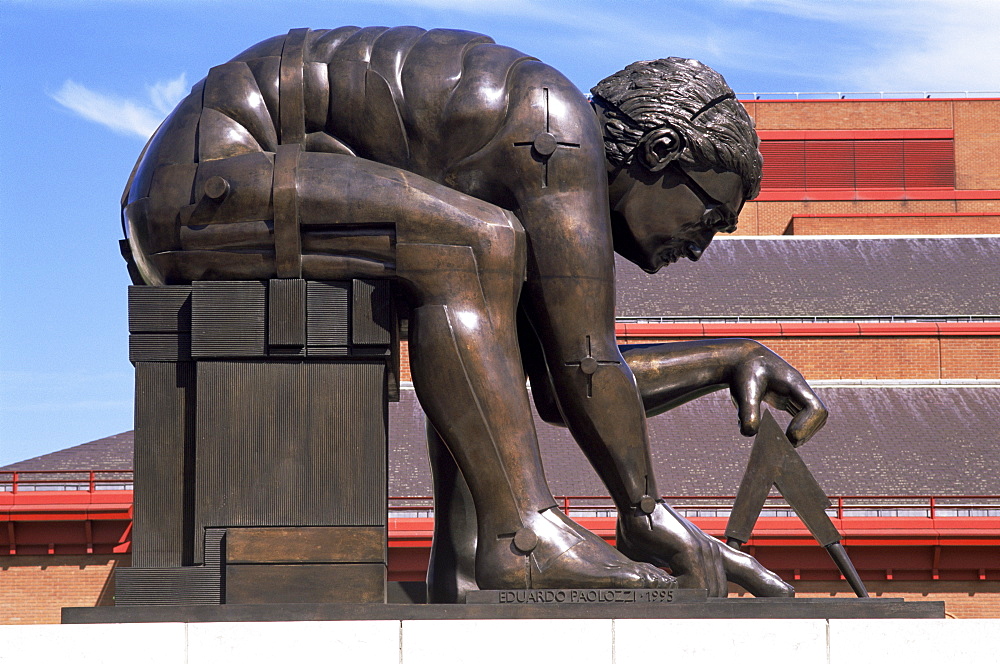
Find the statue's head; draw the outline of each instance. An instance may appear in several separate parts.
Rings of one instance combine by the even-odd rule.
[[[719,73],[696,60],[671,58],[633,63],[623,70],[604,79],[592,89],[594,104],[600,107],[606,119],[604,125],[606,154],[611,165],[626,168],[632,159],[639,158],[648,167],[662,169],[669,158],[694,171],[712,170],[735,172],[743,180],[745,200],[757,196],[761,180],[762,160],[753,121],[730,87]]]
[[[716,232],[732,232],[744,201],[757,195],[760,186],[762,161],[752,120],[721,75],[698,61],[676,58],[634,63],[593,87],[593,103],[601,119],[607,156],[616,250],[650,273],[683,256],[696,261]]]

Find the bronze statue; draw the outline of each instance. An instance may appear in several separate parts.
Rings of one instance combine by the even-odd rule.
[[[485,589],[575,587],[706,587],[713,596],[726,595],[728,578],[758,595],[789,595],[792,589],[746,554],[732,550],[687,522],[660,499],[651,465],[644,419],[714,390],[729,388],[738,407],[741,430],[751,436],[759,424],[760,403],[764,400],[794,414],[787,435],[800,444],[822,427],[827,412],[799,373],[761,345],[746,339],[677,343],[619,352],[614,333],[614,250],[651,272],[682,257],[697,260],[717,232],[734,230],[741,207],[759,188],[761,161],[751,120],[721,76],[698,62],[673,58],[633,65],[595,86],[591,103],[556,69],[476,33],[408,27],[346,27],[333,30],[298,30],[266,40],[210,71],[153,135],[122,198],[135,278],[153,286],[199,280],[388,278],[396,281],[407,307],[413,384],[426,414],[440,506],[430,581],[432,599],[453,601],[474,584]],[[528,375],[537,409],[549,421],[566,423],[604,481],[619,510],[617,551],[558,511],[543,474],[526,386]],[[476,514],[466,514],[465,491],[471,496]]]

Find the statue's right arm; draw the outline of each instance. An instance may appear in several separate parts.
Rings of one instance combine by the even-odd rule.
[[[827,419],[827,412],[822,402],[798,371],[769,349],[754,340],[734,338],[675,342],[626,349],[623,354],[634,374],[647,416],[653,416],[709,393],[728,388],[738,411],[741,432],[746,436],[756,435],[760,421],[760,406],[763,401],[791,414],[793,418],[788,428],[788,436],[796,445],[805,442],[821,428]]]

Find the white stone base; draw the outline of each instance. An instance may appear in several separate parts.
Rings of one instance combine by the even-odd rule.
[[[772,664],[995,664],[1000,661],[1000,620],[812,620],[624,619],[620,620],[467,620],[137,624],[0,626],[0,664],[37,662],[178,664],[263,663],[286,662],[384,664],[646,664],[659,661],[681,664],[707,662],[711,658]]]

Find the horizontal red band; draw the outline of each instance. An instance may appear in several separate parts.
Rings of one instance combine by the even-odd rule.
[[[893,140],[950,139],[954,138],[954,129],[920,129],[918,130],[757,130],[758,135],[762,141],[783,140]]]
[[[616,335],[625,338],[661,338],[720,337],[826,337],[959,336],[1000,336],[1000,322],[793,322],[771,323],[711,323],[621,323],[616,326]]]
[[[1000,200],[1000,190],[957,190],[948,188],[898,189],[763,189],[754,202],[783,201],[867,201],[890,200]]]

